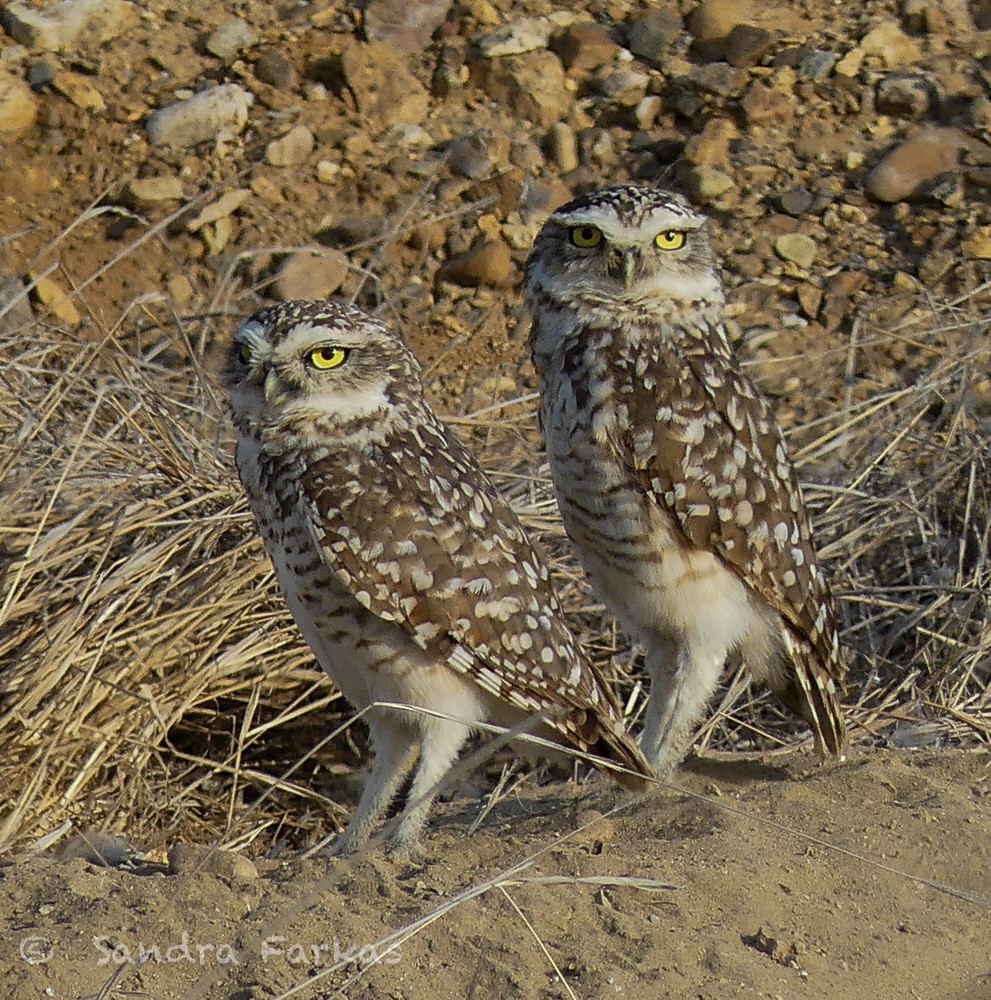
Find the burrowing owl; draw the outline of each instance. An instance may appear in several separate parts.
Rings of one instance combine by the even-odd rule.
[[[785,704],[810,724],[819,749],[839,753],[846,740],[837,693],[844,671],[831,595],[817,562],[801,491],[780,431],[765,398],[736,365],[722,318],[724,295],[703,219],[682,197],[656,188],[627,185],[603,189],[568,203],[551,215],[537,237],[526,267],[525,292],[533,321],[529,344],[540,381],[540,415],[554,484],[566,529],[598,595],[643,646],[652,686],[640,744],[660,775],[670,770],[681,756],[690,728],[716,687],[728,656],[741,656],[755,679],[765,682]]]
[[[601,677],[584,658],[564,623],[546,571],[514,513],[424,400],[418,362],[390,328],[356,308],[330,302],[288,302],[260,311],[236,329],[227,359],[226,380],[237,434],[237,467],[288,606],[317,659],[349,701],[360,709],[378,702],[412,708],[373,708],[367,717],[376,758],[354,816],[334,848],[345,852],[363,846],[419,754],[419,761],[395,841],[406,846],[418,840],[436,790],[477,722],[509,726],[542,716],[540,735],[590,754],[631,788],[643,787],[651,769],[623,725],[621,710]]]

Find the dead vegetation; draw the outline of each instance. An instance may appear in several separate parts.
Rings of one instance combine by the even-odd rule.
[[[351,713],[309,656],[285,611],[237,483],[223,400],[209,373],[214,321],[185,324],[158,317],[155,334],[112,331],[99,343],[83,343],[63,329],[37,325],[6,338],[0,349],[0,726],[5,793],[0,813],[0,849],[7,852],[52,839],[72,826],[113,828],[151,848],[183,840],[264,850],[277,843],[307,844],[326,832],[351,806],[348,776],[359,761],[355,729],[337,728]],[[988,545],[991,522],[988,361],[988,287],[938,310],[914,311],[900,328],[870,335],[904,339],[915,346],[912,382],[874,394],[852,394],[848,408],[793,432],[823,552],[840,601],[851,657],[850,714],[854,739],[908,746],[991,743],[991,674]],[[568,552],[534,454],[532,398],[456,418],[482,451],[498,482],[551,552],[573,623],[598,659],[611,665],[634,718],[644,703],[634,654],[591,598]],[[740,676],[730,678],[698,742],[705,753],[740,754],[772,751],[802,738],[769,699],[755,695]]]

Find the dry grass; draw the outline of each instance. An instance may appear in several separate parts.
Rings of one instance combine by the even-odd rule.
[[[283,607],[236,481],[224,406],[204,363],[204,336],[192,344],[178,323],[162,322],[159,335],[138,348],[121,333],[87,345],[62,329],[35,326],[0,345],[0,718],[5,796],[0,811],[0,851],[25,847],[64,825],[114,827],[149,848],[182,840],[265,847],[312,842],[345,814],[351,794],[337,795],[358,759],[348,728],[323,740],[350,713],[302,645]],[[988,289],[887,334],[920,344],[910,383],[851,401],[845,411],[794,433],[823,552],[841,604],[852,659],[851,710],[855,737],[899,744],[991,742],[991,674],[988,545],[991,522],[991,450],[988,413]],[[549,550],[573,621],[599,661],[610,665],[635,716],[644,702],[634,654],[591,598],[566,548],[542,470],[533,467],[532,398],[459,419],[515,505]],[[707,752],[751,752],[795,741],[793,723],[735,676],[699,737]]]

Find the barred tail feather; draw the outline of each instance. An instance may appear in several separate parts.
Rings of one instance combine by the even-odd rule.
[[[786,687],[775,692],[782,702],[811,726],[818,753],[840,755],[848,743],[840,702],[840,694],[835,676],[841,676],[843,671],[839,656],[838,647],[834,650],[837,662],[833,671],[824,664],[808,642],[785,629],[782,633],[794,667]]]

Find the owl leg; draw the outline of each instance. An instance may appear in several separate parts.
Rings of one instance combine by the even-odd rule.
[[[372,766],[353,816],[346,829],[332,846],[331,853],[336,855],[353,853],[366,845],[376,824],[381,820],[412,765],[416,753],[415,730],[394,718],[379,716],[373,713],[369,717],[369,727],[375,755]]]
[[[701,713],[717,685],[725,660],[725,653],[695,648],[687,642],[660,640],[647,649],[646,663],[651,679],[651,686],[640,743],[645,755],[659,778],[669,775],[682,756],[692,724]]]
[[[421,732],[420,761],[407,797],[407,805],[393,843],[403,851],[415,848],[425,825],[430,809],[439,790],[439,783],[448,772],[470,734],[470,727],[464,723],[449,719],[422,717],[420,721]]]

